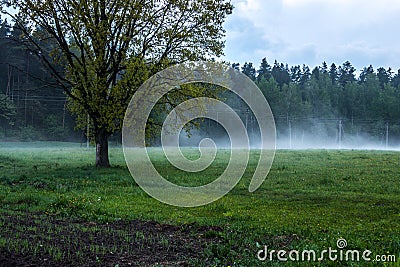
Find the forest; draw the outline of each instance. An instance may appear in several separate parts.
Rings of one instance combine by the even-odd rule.
[[[242,64],[233,63],[232,67],[242,72],[255,82],[267,99],[274,114],[278,140],[285,140],[286,146],[292,147],[292,143],[302,143],[329,140],[331,144],[372,141],[378,144],[396,147],[400,145],[400,69],[396,73],[392,68],[375,67],[371,65],[358,70],[348,61],[340,64],[322,62],[320,66],[312,68],[306,65],[293,66],[264,58],[258,66],[250,62]],[[86,139],[86,129],[76,129],[75,116],[68,109],[67,97],[54,81],[37,58],[23,46],[19,39],[22,35],[5,21],[0,21],[0,139],[11,141],[45,140],[74,141],[79,142]],[[249,129],[256,129],[256,124],[251,117],[251,112],[244,104],[232,99],[228,99],[241,116]],[[204,133],[210,123],[200,125]],[[120,134],[113,138],[118,141]],[[234,98],[228,94],[227,98]],[[45,45],[52,46],[51,42]]]
[[[1,21],[0,30],[0,139],[16,141],[49,140],[63,140],[67,141],[80,140],[80,133],[74,131],[75,125],[74,119],[67,108],[67,99],[62,89],[57,86],[42,64],[23,44],[19,39],[23,35],[17,29],[13,29],[6,21]]]

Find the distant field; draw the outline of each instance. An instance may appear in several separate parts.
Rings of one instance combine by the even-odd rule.
[[[263,185],[255,193],[249,193],[247,189],[258,159],[258,151],[254,150],[244,177],[228,195],[209,205],[196,208],[181,208],[165,205],[151,198],[136,185],[126,166],[121,148],[110,148],[110,160],[113,167],[109,169],[98,169],[94,167],[94,149],[81,148],[79,144],[53,143],[0,143],[0,266],[8,264],[17,266],[30,263],[42,266],[53,266],[57,265],[74,266],[281,266],[279,260],[261,262],[257,258],[257,252],[266,245],[271,250],[315,250],[319,252],[330,247],[337,249],[336,241],[340,238],[348,240],[346,249],[363,251],[367,249],[374,253],[369,257],[375,259],[376,255],[395,256],[397,263],[386,263],[386,266],[400,266],[400,152],[333,150],[310,150],[298,151],[278,150],[271,171]],[[169,164],[159,149],[150,149],[151,157],[156,168],[168,179],[178,184],[195,186],[212,181],[223,171],[229,159],[228,150],[220,150],[211,168],[196,174],[183,173]],[[326,260],[321,262],[288,262],[295,266],[375,266],[378,262],[335,261]],[[195,159],[198,151],[186,149],[184,153]]]

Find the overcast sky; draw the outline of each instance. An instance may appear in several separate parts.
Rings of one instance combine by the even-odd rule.
[[[379,67],[392,67],[396,72],[400,67],[400,0],[377,0],[373,1],[357,0],[231,0],[235,7],[233,14],[229,16],[224,26],[227,31],[225,54],[224,60],[242,63],[251,61],[258,68],[262,58],[266,57],[270,65],[276,60],[291,65],[300,65],[305,64],[313,67],[325,61],[329,64],[334,63],[339,65],[348,60],[359,70],[366,66],[373,65],[375,69]]]

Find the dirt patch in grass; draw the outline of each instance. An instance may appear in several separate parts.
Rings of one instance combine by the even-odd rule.
[[[208,260],[205,251],[208,246],[225,242],[216,234],[208,234],[223,231],[217,227],[202,227],[195,225],[174,226],[150,221],[141,221],[137,220],[127,221],[122,220],[109,223],[86,222],[33,213],[4,214],[4,211],[0,218],[0,266],[134,266],[190,266],[200,262],[207,264]]]

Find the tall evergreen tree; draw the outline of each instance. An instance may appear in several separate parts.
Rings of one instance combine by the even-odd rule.
[[[265,80],[269,80],[272,76],[271,73],[271,67],[267,61],[266,58],[263,58],[259,68],[257,71],[257,81],[260,81],[263,77]]]
[[[329,74],[330,77],[333,84],[335,84],[338,80],[338,71],[337,67],[333,62],[330,67]]]
[[[317,80],[319,80],[320,71],[319,67],[315,67],[312,72],[311,75],[313,77]]]
[[[399,88],[400,84],[400,68],[398,71],[393,77],[391,81],[392,86],[395,88]]]
[[[344,87],[346,83],[350,83],[355,81],[355,72],[356,70],[349,61],[347,61],[341,66],[340,66],[338,71],[339,75],[338,80],[340,84]]]
[[[292,66],[290,69],[290,75],[291,81],[295,83],[300,84],[300,82],[302,78],[302,73],[300,65],[295,65],[297,66]]]
[[[328,73],[328,66],[326,62],[325,61],[322,63],[321,70],[323,73]]]
[[[232,68],[238,71],[240,70],[240,63],[232,63],[231,66]]]
[[[359,79],[360,82],[362,83],[366,81],[367,76],[374,73],[374,69],[372,65],[370,65],[370,66],[366,68],[365,66],[364,68],[360,74]]]
[[[379,83],[382,90],[386,84],[390,82],[392,77],[391,71],[390,67],[387,71],[385,68],[381,67],[377,69],[377,76],[379,80]]]
[[[248,64],[246,61],[242,67],[242,73],[249,77],[251,80],[255,81],[256,79],[256,71],[252,63],[250,61]]]
[[[279,64],[275,59],[274,65],[272,69],[272,75],[277,83],[282,88],[283,85],[286,84],[288,85],[290,82],[291,81],[289,72],[288,67],[284,67],[286,66],[282,63]]]
[[[375,115],[378,115],[377,109],[380,109],[380,107],[376,106],[376,101],[379,95],[380,87],[379,80],[376,73],[372,72],[367,74],[365,81],[361,84],[360,92],[357,97],[360,98],[353,101],[355,102],[354,106],[360,110],[360,113],[356,116],[365,116],[371,119],[375,119],[379,118]]]
[[[266,98],[270,105],[271,109],[272,110],[276,120],[281,117],[285,114],[283,110],[282,94],[280,89],[277,83],[273,77],[269,77],[271,78],[267,80],[266,79],[262,77],[258,82],[257,80],[257,85]]]

